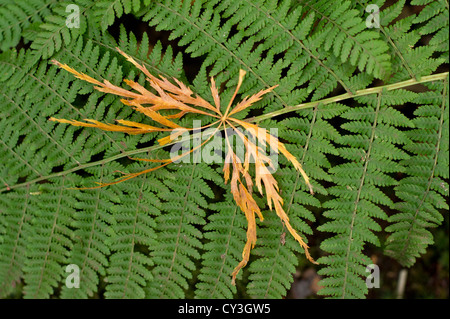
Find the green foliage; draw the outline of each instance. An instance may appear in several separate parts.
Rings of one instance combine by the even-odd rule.
[[[9,0],[2,0],[0,3],[0,50],[4,51],[17,45],[22,37],[22,33],[30,24],[34,23],[38,24],[43,22],[43,18],[49,14],[50,9],[54,6],[57,1],[46,1],[42,0],[30,1],[21,1],[21,2]]]
[[[380,242],[373,232],[382,230],[374,218],[384,220],[388,217],[379,205],[391,207],[394,203],[380,188],[395,185],[397,181],[388,174],[404,171],[404,167],[398,164],[398,160],[404,159],[409,156],[397,146],[409,143],[408,139],[396,126],[411,126],[408,119],[398,112],[388,107],[396,98],[380,93],[376,96],[371,96],[357,99],[365,105],[361,107],[354,107],[345,112],[342,117],[349,120],[340,127],[351,134],[344,134],[336,141],[343,146],[339,151],[339,155],[347,161],[330,169],[335,186],[329,188],[329,192],[337,198],[324,202],[324,207],[328,209],[324,215],[333,220],[318,227],[320,231],[332,232],[336,235],[323,241],[320,247],[331,254],[322,258],[318,261],[329,266],[320,270],[320,274],[328,276],[320,283],[325,287],[319,293],[338,297],[361,298],[368,291],[364,281],[359,280],[359,276],[364,276],[366,267],[371,261],[361,253],[366,242],[379,246]],[[414,99],[414,95],[408,98],[407,94],[398,90],[405,103]]]
[[[59,2],[53,9],[51,14],[45,16],[43,23],[36,25],[34,29],[30,29],[29,33],[27,34],[28,38],[32,39],[31,48],[35,50],[33,53],[39,57],[48,58],[61,49],[64,45],[68,45],[75,38],[86,31],[87,22],[84,15],[87,9],[88,10],[92,3],[88,1],[79,1],[75,3],[71,2]],[[78,20],[77,22],[68,15],[72,12],[77,13]],[[86,8],[82,6],[86,4]]]
[[[405,0],[387,6],[383,1],[293,1],[287,0],[219,1],[79,0],[67,2],[32,0],[17,2],[0,0],[0,284],[1,298],[18,292],[25,298],[227,298],[237,297],[280,298],[286,296],[297,268],[306,263],[302,249],[262,198],[256,198],[266,219],[257,223],[257,242],[248,265],[239,273],[235,287],[231,283],[231,273],[240,260],[246,237],[247,222],[223,180],[222,164],[176,163],[138,178],[104,188],[82,189],[127,173],[148,169],[147,163],[128,160],[136,154],[153,158],[167,158],[167,151],[156,144],[157,134],[133,135],[82,128],[47,121],[51,117],[82,120],[88,117],[110,123],[118,118],[147,123],[147,119],[111,96],[94,90],[91,85],[50,64],[53,58],[99,80],[104,78],[119,86],[124,78],[135,79],[143,86],[146,81],[114,48],[118,46],[154,74],[180,79],[212,104],[208,78],[215,76],[224,109],[236,85],[239,69],[247,71],[240,93],[241,98],[278,84],[277,88],[240,115],[268,129],[277,129],[279,138],[299,161],[311,179],[315,194],[311,195],[298,172],[280,155],[275,175],[292,226],[308,241],[321,278],[319,294],[336,298],[364,298],[368,291],[365,282],[367,265],[372,263],[366,249],[376,249],[410,268],[434,241],[430,228],[441,226],[444,212],[448,212],[448,74],[432,80],[422,80],[448,66],[448,7],[444,1],[411,1],[417,13],[406,13]],[[367,28],[365,6],[374,3],[380,7],[380,28]],[[67,265],[78,265],[80,273],[80,289],[71,289],[66,285]],[[67,28],[68,4],[79,6],[80,28]],[[170,40],[157,41],[138,29],[127,30],[127,18],[153,34],[159,31]],[[195,71],[182,60],[189,56],[199,62]],[[372,91],[367,87],[383,86],[384,90]],[[409,86],[419,83],[423,86],[413,91]],[[186,124],[195,119],[191,116],[181,120]]]
[[[204,229],[208,231],[203,235],[209,240],[203,247],[206,252],[202,256],[202,266],[198,277],[199,281],[196,286],[196,298],[232,298],[234,293],[236,293],[236,287],[231,285],[230,274],[239,261],[242,253],[242,238],[245,238],[245,232],[246,222],[245,218],[233,201],[231,194],[226,194],[226,199],[222,202],[211,205],[210,208],[216,212],[210,215]]]
[[[448,184],[444,181],[449,179],[448,169],[449,165],[448,134],[448,83],[444,82],[430,85],[430,93],[423,93],[414,101],[422,105],[415,111],[415,118],[413,119],[414,129],[408,132],[408,136],[413,142],[406,149],[412,154],[401,163],[408,168],[407,176],[401,180],[395,189],[397,197],[402,200],[395,205],[399,213],[390,217],[391,224],[386,230],[393,233],[387,241],[386,253],[395,258],[403,265],[412,266],[418,257],[426,251],[427,246],[434,243],[433,237],[427,228],[439,226],[443,221],[443,216],[439,213],[440,209],[449,210],[448,204],[445,199],[448,195]]]

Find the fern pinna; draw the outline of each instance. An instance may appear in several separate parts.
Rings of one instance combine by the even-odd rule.
[[[448,5],[443,1],[305,1],[279,0],[149,1],[28,0],[19,2],[0,1],[0,289],[1,297],[51,298],[281,298],[287,296],[296,270],[314,267],[321,278],[318,295],[339,298],[361,298],[367,296],[367,265],[376,262],[369,257],[385,255],[397,260],[400,267],[413,267],[434,241],[434,230],[448,217],[448,123]],[[151,131],[148,126],[163,127],[125,105],[115,95],[102,92],[50,63],[53,59],[95,80],[104,79],[117,88],[125,77],[133,87],[159,95],[145,78],[170,79],[165,85],[184,84],[204,100],[203,105],[215,106],[220,95],[220,113],[226,115],[229,101],[245,101],[245,97],[259,97],[232,115],[230,122],[237,130],[277,129],[279,145],[278,167],[266,184],[273,187],[268,202],[262,178],[263,196],[259,196],[254,166],[229,162],[229,185],[224,183],[224,164],[181,161],[153,170],[159,163],[132,159],[168,159],[168,147],[178,142],[192,150],[197,135],[170,141],[168,131]],[[168,110],[168,121],[189,129],[196,120],[211,129],[220,125],[220,117],[213,109],[198,108],[209,114],[193,113]],[[66,283],[68,265],[79,266],[79,288],[75,289]],[[56,123],[49,118],[76,120],[70,123],[105,128],[110,131]],[[140,72],[114,48],[118,47],[151,77]],[[113,176],[132,177],[123,183],[113,183]],[[146,130],[146,134],[126,134],[112,130],[133,131]],[[305,247],[319,264],[306,261]],[[211,92],[211,77],[217,89]],[[265,220],[252,219],[261,213]],[[369,13],[368,5],[379,8]],[[387,273],[380,264],[382,278]],[[108,187],[89,188],[110,183]]]

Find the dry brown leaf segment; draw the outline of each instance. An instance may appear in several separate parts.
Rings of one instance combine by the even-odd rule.
[[[269,169],[274,167],[269,157],[262,152],[260,145],[268,146],[274,152],[283,154],[301,174],[311,193],[313,192],[309,179],[298,160],[286,149],[285,145],[265,129],[254,124],[231,117],[235,114],[247,108],[254,103],[262,99],[263,95],[273,90],[276,86],[258,92],[250,97],[246,97],[232,108],[233,103],[246,74],[245,70],[240,70],[237,86],[224,114],[221,113],[219,92],[212,77],[211,80],[211,90],[215,106],[211,104],[199,96],[194,94],[191,89],[178,80],[173,78],[174,84],[163,77],[154,77],[144,66],[139,64],[131,57],[118,48],[117,49],[127,60],[144,73],[150,86],[155,91],[150,91],[138,83],[130,80],[123,80],[132,89],[128,90],[114,85],[107,80],[99,81],[70,67],[55,60],[51,60],[57,66],[66,70],[80,79],[93,84],[98,91],[109,93],[122,97],[122,103],[145,115],[155,122],[156,126],[124,120],[117,120],[117,124],[102,123],[93,119],[86,119],[82,121],[51,118],[49,120],[76,126],[91,127],[107,131],[120,132],[131,134],[143,134],[151,132],[173,132],[168,136],[158,140],[161,145],[165,145],[173,141],[178,135],[173,131],[182,130],[191,131],[195,129],[177,125],[176,120],[189,113],[211,116],[217,120],[200,128],[214,127],[213,133],[200,144],[179,155],[166,159],[153,159],[133,158],[135,160],[159,163],[157,166],[135,173],[126,174],[119,179],[109,183],[97,183],[100,185],[90,188],[97,188],[119,183],[153,171],[165,166],[197,150],[207,143],[220,129],[225,131],[225,163],[223,169],[225,183],[230,183],[231,192],[236,203],[244,213],[248,222],[247,239],[242,254],[242,259],[232,273],[232,283],[235,284],[236,275],[248,262],[251,250],[257,241],[256,230],[256,215],[262,222],[264,218],[253,196],[252,190],[254,185],[261,195],[266,197],[270,210],[274,210],[290,233],[299,243],[304,250],[306,256],[311,262],[315,263],[308,250],[308,246],[302,238],[290,224],[289,218],[283,208],[283,200],[279,193],[279,186]],[[242,159],[233,150],[229,132],[233,132],[245,147],[245,154]],[[249,174],[250,163],[254,163],[255,173],[254,178]],[[175,110],[176,114],[163,114],[168,110]],[[249,135],[243,134],[242,129]]]

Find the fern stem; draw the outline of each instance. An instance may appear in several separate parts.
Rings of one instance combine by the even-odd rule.
[[[377,87],[370,88],[359,90],[352,94],[347,93],[317,101],[305,103],[289,107],[255,117],[244,120],[247,122],[257,122],[268,119],[291,112],[306,109],[313,108],[319,105],[325,105],[348,99],[366,95],[379,93],[384,90],[388,91],[403,88],[422,83],[443,80],[447,78],[450,72],[441,73],[422,77],[420,80],[412,79],[400,82]],[[30,181],[13,185],[7,185],[0,189],[0,193],[47,180],[53,178],[67,175],[76,171],[103,164],[125,157],[146,152],[154,151],[174,144],[178,142],[187,141],[188,139],[201,137],[201,133],[196,133],[191,136],[178,141],[174,141],[163,146],[161,145],[156,145],[149,147],[127,151],[121,153],[99,161],[83,164],[67,170],[34,179]]]
[[[389,42],[394,50],[394,51],[400,59],[402,62],[403,66],[404,66],[411,77],[411,78],[420,79],[420,77],[419,77],[415,74],[414,73],[399,49],[393,40],[390,36],[386,31],[384,27],[380,27],[380,29],[383,34]]]
[[[396,83],[370,88],[359,90],[353,94],[347,93],[317,101],[300,104],[295,106],[287,107],[283,109],[275,111],[255,117],[250,118],[245,121],[252,122],[257,122],[268,119],[291,112],[306,109],[312,108],[319,105],[324,105],[333,103],[348,99],[371,94],[379,93],[384,90],[388,91],[402,88],[422,83],[430,82],[434,81],[443,80],[447,78],[450,72],[446,72],[422,77],[418,80],[413,78],[408,80]]]

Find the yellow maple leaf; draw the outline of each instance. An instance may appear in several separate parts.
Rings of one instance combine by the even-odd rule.
[[[214,122],[196,129],[202,129],[216,125],[215,129],[212,134],[199,145],[177,156],[166,159],[152,159],[134,158],[134,160],[162,163],[161,165],[135,173],[126,174],[119,179],[109,183],[98,183],[97,188],[119,183],[165,166],[191,153],[205,145],[220,129],[224,129],[227,149],[223,171],[225,183],[230,182],[230,189],[236,203],[244,213],[248,222],[247,233],[247,240],[242,253],[242,259],[232,272],[232,283],[235,284],[236,275],[248,262],[251,250],[257,242],[255,213],[263,221],[263,215],[252,194],[254,184],[262,196],[266,196],[270,211],[274,208],[276,213],[292,235],[299,243],[304,250],[306,256],[311,262],[316,263],[310,255],[306,243],[290,224],[289,218],[283,208],[283,200],[279,193],[278,183],[268,169],[274,166],[268,157],[262,153],[261,148],[247,138],[236,126],[240,126],[262,145],[268,146],[277,153],[283,154],[301,174],[311,193],[313,192],[309,179],[301,165],[297,160],[276,137],[257,125],[230,116],[244,110],[261,99],[263,95],[273,90],[276,86],[260,91],[250,97],[246,97],[231,110],[232,105],[246,74],[245,70],[240,70],[237,86],[224,114],[220,111],[220,96],[214,81],[211,77],[211,91],[215,106],[194,93],[180,81],[174,78],[175,85],[163,77],[154,77],[144,66],[139,64],[131,57],[118,48],[118,52],[146,75],[146,79],[157,94],[151,92],[138,83],[130,80],[124,80],[135,92],[114,85],[105,79],[101,82],[53,59],[53,63],[73,74],[78,78],[96,85],[94,88],[101,92],[110,93],[122,97],[122,103],[132,107],[163,127],[159,127],[125,120],[116,120],[119,125],[113,124],[105,124],[93,119],[85,119],[85,122],[73,120],[50,118],[50,120],[77,126],[92,127],[107,131],[120,132],[131,134],[141,134],[153,132],[171,132],[176,129],[187,130],[194,130],[194,128],[182,127],[173,121],[189,113],[205,115],[218,119]],[[229,141],[228,128],[236,134],[245,146],[245,156],[243,161],[236,155]],[[160,145],[166,145],[180,134],[172,134],[159,140]],[[249,171],[249,167],[252,160],[255,166],[255,174],[254,183]],[[165,115],[161,112],[167,110],[178,110],[177,114]]]

